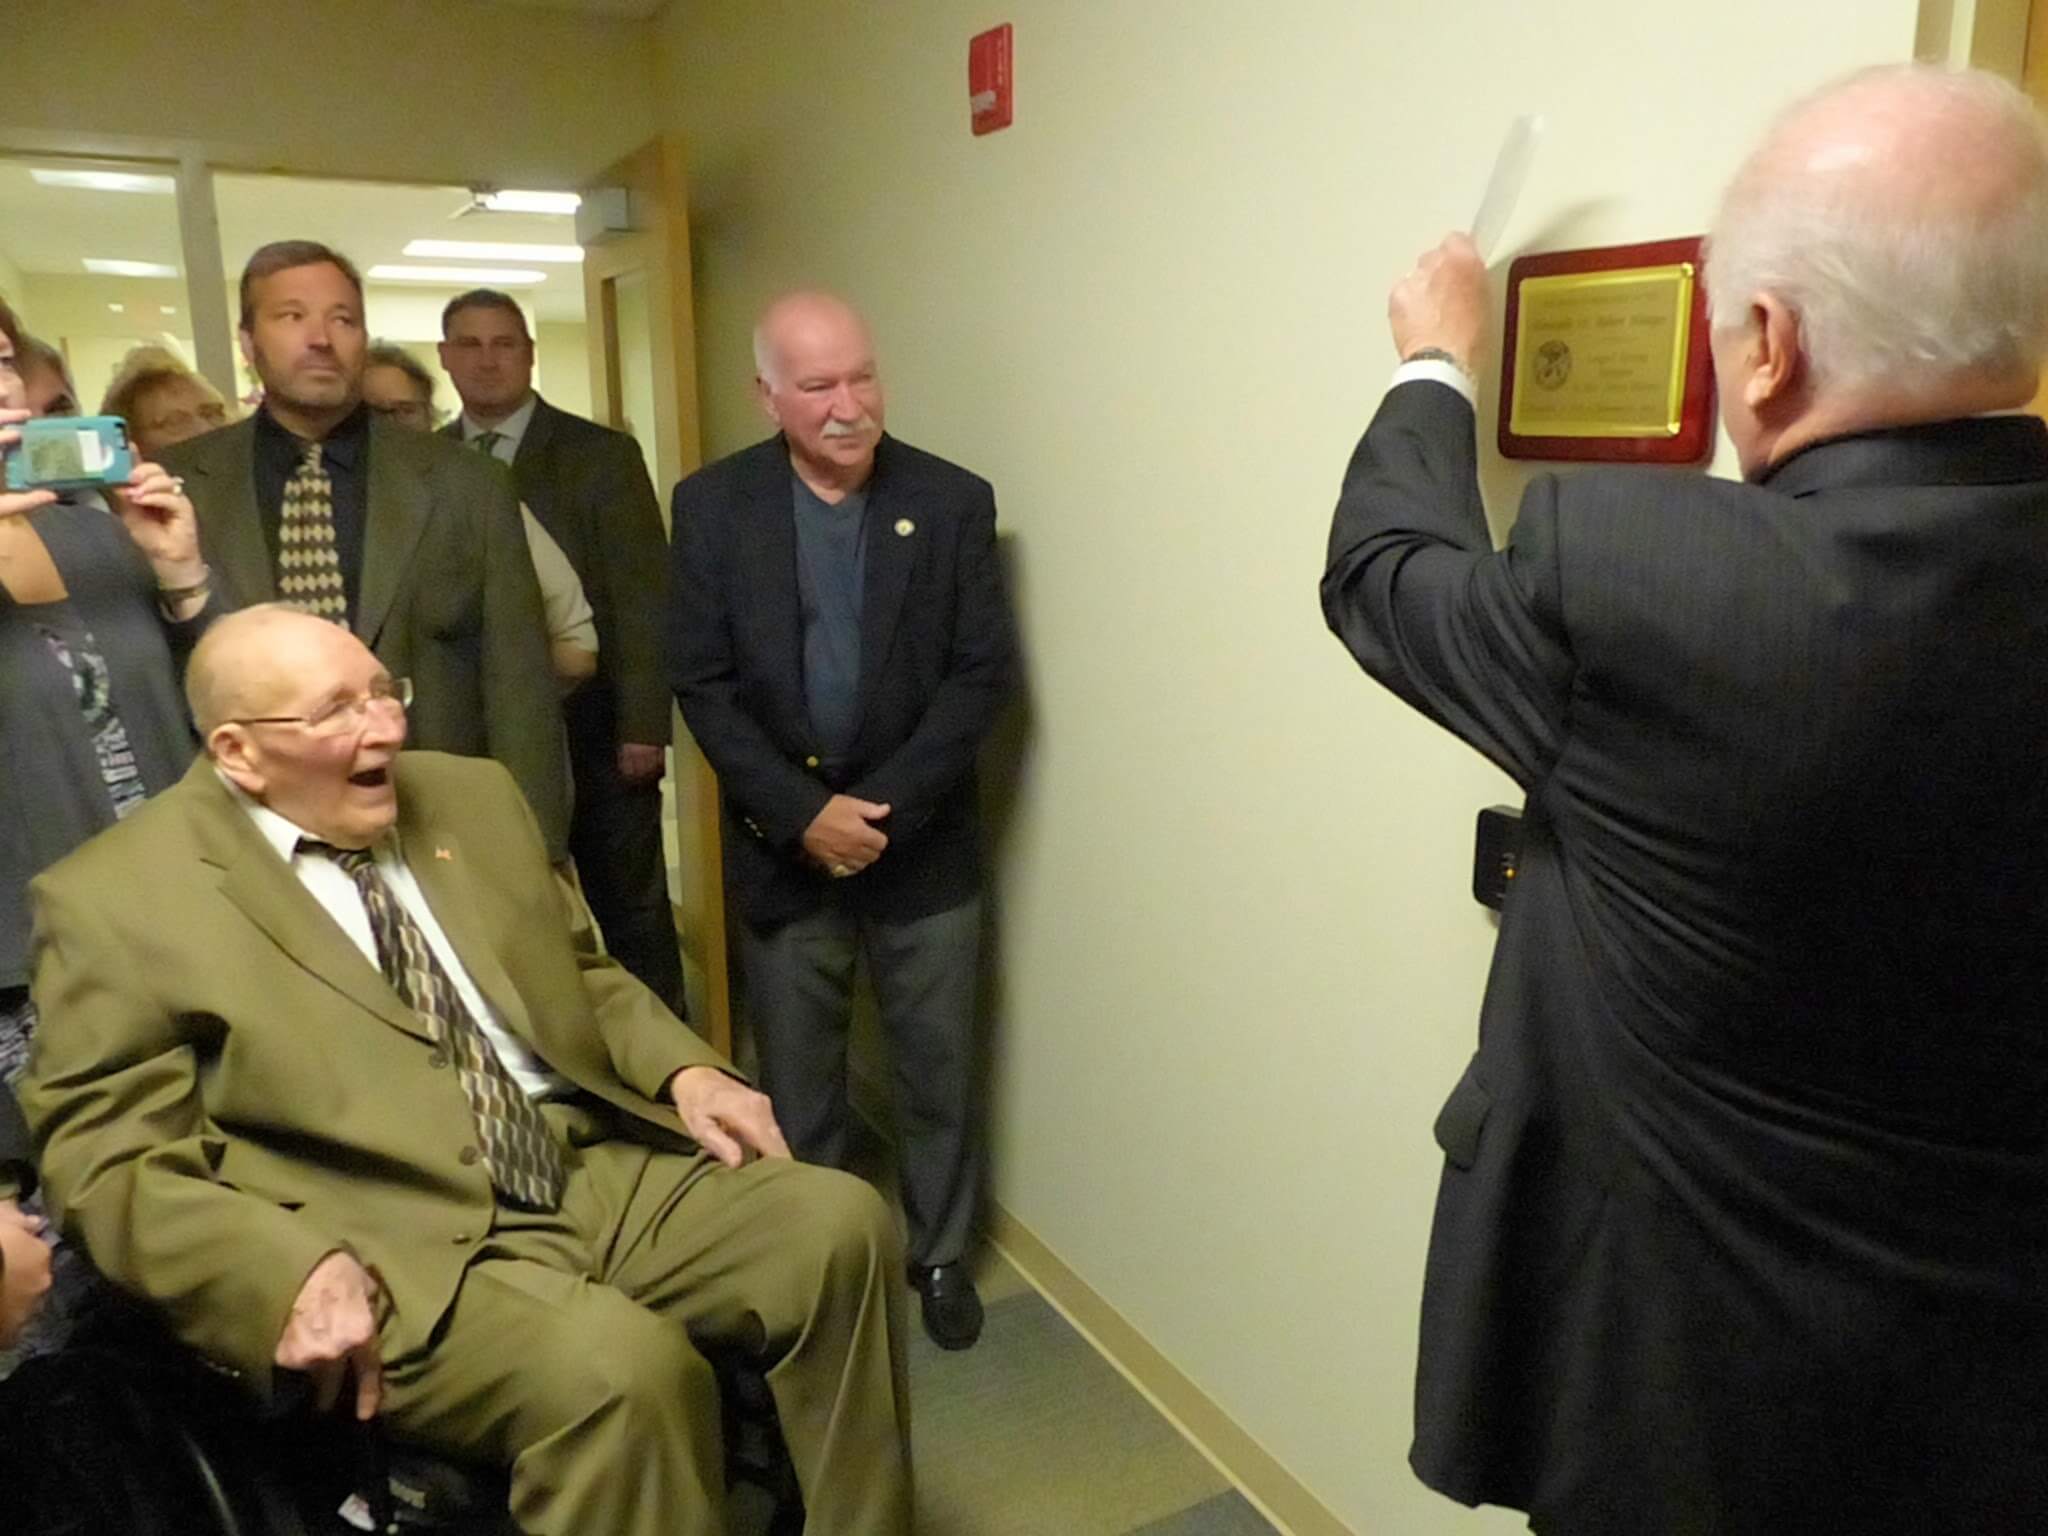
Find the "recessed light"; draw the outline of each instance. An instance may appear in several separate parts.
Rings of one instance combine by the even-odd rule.
[[[30,174],[33,181],[43,186],[113,192],[170,195],[175,194],[175,182],[171,176],[107,171],[31,168]]]
[[[371,267],[365,276],[372,281],[429,283],[467,288],[482,285],[506,287],[535,285],[545,281],[547,274],[538,270],[509,268],[421,266],[400,264],[379,264]]]
[[[491,211],[548,214],[573,214],[580,205],[581,197],[578,193],[534,190],[501,190],[478,193],[478,204]]]
[[[415,239],[404,247],[403,254],[408,257],[560,264],[580,263],[584,258],[582,248],[572,244],[545,244],[427,239]]]
[[[110,302],[107,306],[111,313],[119,314],[123,314],[127,311],[125,304],[117,302]]]
[[[98,275],[144,278],[171,278],[178,276],[178,268],[173,265],[152,262],[120,259],[82,258],[85,271]]]
[[[169,305],[159,305],[160,314],[167,316],[175,316],[178,312],[177,307]]]

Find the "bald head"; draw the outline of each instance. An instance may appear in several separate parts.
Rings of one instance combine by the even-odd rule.
[[[398,813],[392,768],[406,737],[405,695],[371,651],[349,630],[282,605],[270,604],[229,614],[212,626],[192,653],[187,672],[188,698],[216,769],[247,795],[321,841],[343,848],[367,847],[390,828]]]
[[[222,617],[211,626],[191,653],[186,670],[185,689],[189,708],[203,740],[209,738],[218,726],[232,718],[270,712],[272,695],[282,689],[287,679],[285,659],[294,633],[302,622],[322,622],[296,609],[273,603],[242,609]]]
[[[1775,298],[1795,317],[1806,363],[1820,391],[1925,395],[1932,420],[1947,413],[1954,386],[2010,385],[2029,397],[2048,338],[2048,137],[2033,106],[2015,88],[1992,75],[1916,66],[1886,67],[1851,76],[1785,112],[1728,189],[1711,237],[1707,276],[1717,329],[1750,325],[1760,295]]]
[[[883,429],[884,401],[870,332],[858,312],[841,298],[814,290],[784,294],[765,310],[753,333],[758,395],[764,411],[784,433],[795,472],[819,494],[834,502],[866,482]]]
[[[765,382],[776,383],[787,381],[792,354],[800,355],[822,346],[850,346],[872,354],[872,340],[864,319],[850,304],[830,292],[802,290],[781,295],[764,310],[752,334],[757,376]]]

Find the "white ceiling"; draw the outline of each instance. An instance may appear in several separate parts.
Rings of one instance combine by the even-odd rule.
[[[232,278],[255,248],[274,239],[305,238],[322,241],[347,254],[364,271],[376,263],[404,261],[403,245],[417,237],[534,243],[574,243],[573,220],[567,216],[463,213],[473,199],[463,187],[428,187],[223,173],[214,177],[224,261]],[[168,196],[43,187],[29,177],[32,165],[81,167],[85,162],[0,158],[0,255],[27,274],[83,275],[87,256],[184,265],[174,199]],[[579,266],[548,266],[543,284],[517,290],[543,320],[576,321],[583,317],[582,279]],[[424,296],[437,291],[426,284],[393,285]],[[589,4],[640,4],[642,0],[589,0]],[[130,165],[112,168],[168,172],[168,168]],[[541,3],[537,0],[496,0],[500,3]]]

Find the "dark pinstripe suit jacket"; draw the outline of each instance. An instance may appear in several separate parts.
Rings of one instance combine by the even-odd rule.
[[[1531,1509],[1538,1530],[1568,1533],[1980,1533],[2048,1530],[2048,429],[2032,418],[1975,419],[1840,439],[1799,452],[1756,485],[1627,470],[1534,481],[1507,549],[1490,549],[1475,476],[1473,412],[1450,388],[1419,381],[1392,390],[1352,460],[1335,517],[1321,596],[1329,623],[1373,677],[1499,762],[1527,790],[1526,848],[1504,916],[1474,1059],[1435,1126],[1446,1158],[1427,1270],[1413,1465],[1449,1496]]]

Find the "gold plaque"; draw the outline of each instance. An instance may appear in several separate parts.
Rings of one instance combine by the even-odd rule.
[[[1509,431],[1523,437],[1676,438],[1682,430],[1696,273],[1694,262],[1526,277],[1520,281]]]

